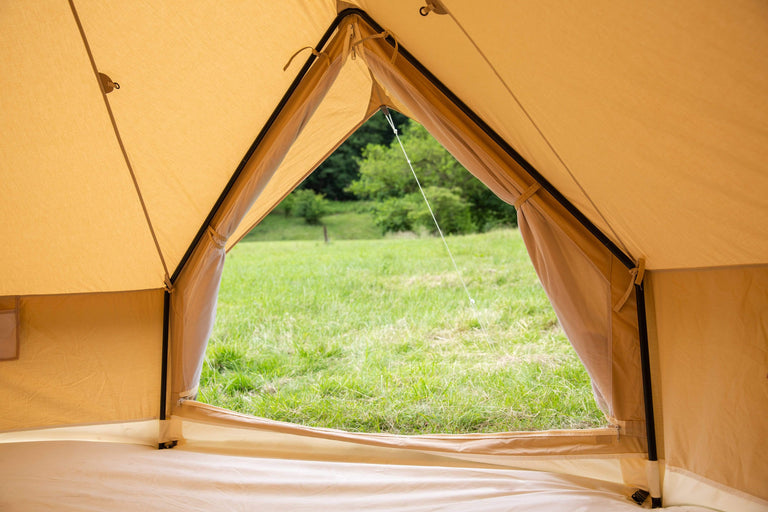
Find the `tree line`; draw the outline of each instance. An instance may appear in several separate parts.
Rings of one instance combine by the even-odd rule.
[[[349,201],[362,200],[369,201],[374,220],[383,233],[414,230],[420,228],[435,232],[434,224],[406,160],[389,124],[381,113],[376,113],[353,134],[289,197],[290,205],[286,205],[293,213],[311,223],[318,223],[325,211],[324,200]],[[419,124],[396,112],[392,112],[393,119],[436,218],[444,233],[457,234],[484,231],[501,225],[516,226],[515,208],[502,201],[473,176]]]

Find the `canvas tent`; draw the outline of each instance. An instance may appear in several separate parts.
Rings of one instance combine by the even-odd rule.
[[[635,505],[610,500],[638,487],[662,496],[664,506],[696,505],[725,510],[768,510],[768,6],[756,0],[692,2],[515,2],[446,0],[222,2],[96,2],[47,0],[0,5],[0,177],[3,245],[0,258],[0,502],[9,510],[30,508],[87,509],[131,495],[134,508],[228,508],[261,499],[275,508],[393,508],[423,510],[441,507],[506,509],[519,498],[532,510],[575,505],[595,508],[602,495],[614,511]],[[384,104],[417,119],[472,172],[503,199],[516,205],[526,246],[561,322],[591,376],[596,397],[613,427],[600,430],[406,437],[358,434],[300,427],[236,414],[194,401],[226,252],[368,117]]]

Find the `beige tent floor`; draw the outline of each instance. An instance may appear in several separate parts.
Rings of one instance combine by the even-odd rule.
[[[68,441],[0,444],[0,511],[36,510],[191,511],[241,510],[317,511],[322,510],[481,511],[548,511],[552,510],[633,511],[640,509],[620,494],[622,487],[593,480],[534,471],[375,465],[269,459],[195,452],[179,448],[161,451],[145,446],[124,444]],[[701,507],[671,507],[677,511],[702,511]]]

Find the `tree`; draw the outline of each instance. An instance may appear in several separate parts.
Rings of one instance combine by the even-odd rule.
[[[419,124],[412,122],[403,127],[401,138],[423,187],[431,189],[427,196],[433,194],[442,207],[451,210],[451,218],[463,217],[457,213],[467,207],[469,221],[459,220],[448,232],[484,231],[498,225],[516,225],[516,213],[514,207],[503,202],[483,184],[473,176]],[[379,201],[375,214],[378,223],[385,231],[392,230],[389,226],[402,226],[403,208],[415,203],[408,198],[419,191],[416,182],[397,142],[393,141],[389,146],[369,145],[363,150],[363,159],[360,164],[360,176],[348,186],[347,190],[359,198]],[[412,225],[418,216],[414,213],[409,216]],[[400,197],[403,201],[391,201]],[[440,220],[437,206],[436,215]],[[387,220],[388,215],[395,217]]]
[[[394,137],[392,130],[382,113],[377,112],[356,131],[306,179],[300,188],[313,190],[332,200],[352,200],[356,197],[350,192],[346,190],[350,183],[359,178],[359,164],[363,149],[370,144],[389,146]],[[406,127],[409,121],[406,116],[390,110],[397,127]]]
[[[289,196],[290,200],[289,206],[291,210],[295,215],[304,219],[307,224],[316,225],[320,223],[320,218],[327,213],[327,202],[322,195],[309,190],[296,190]]]

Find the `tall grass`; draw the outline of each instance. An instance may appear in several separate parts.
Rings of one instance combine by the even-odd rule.
[[[605,423],[592,398],[588,376],[564,335],[531,266],[517,230],[501,230],[479,235],[449,237],[449,243],[477,307],[473,309],[439,239],[430,238],[324,242],[275,242],[241,243],[228,255],[218,304],[217,321],[203,367],[200,400],[254,415],[303,424],[349,430],[408,434],[441,432],[452,433],[591,427]]]

